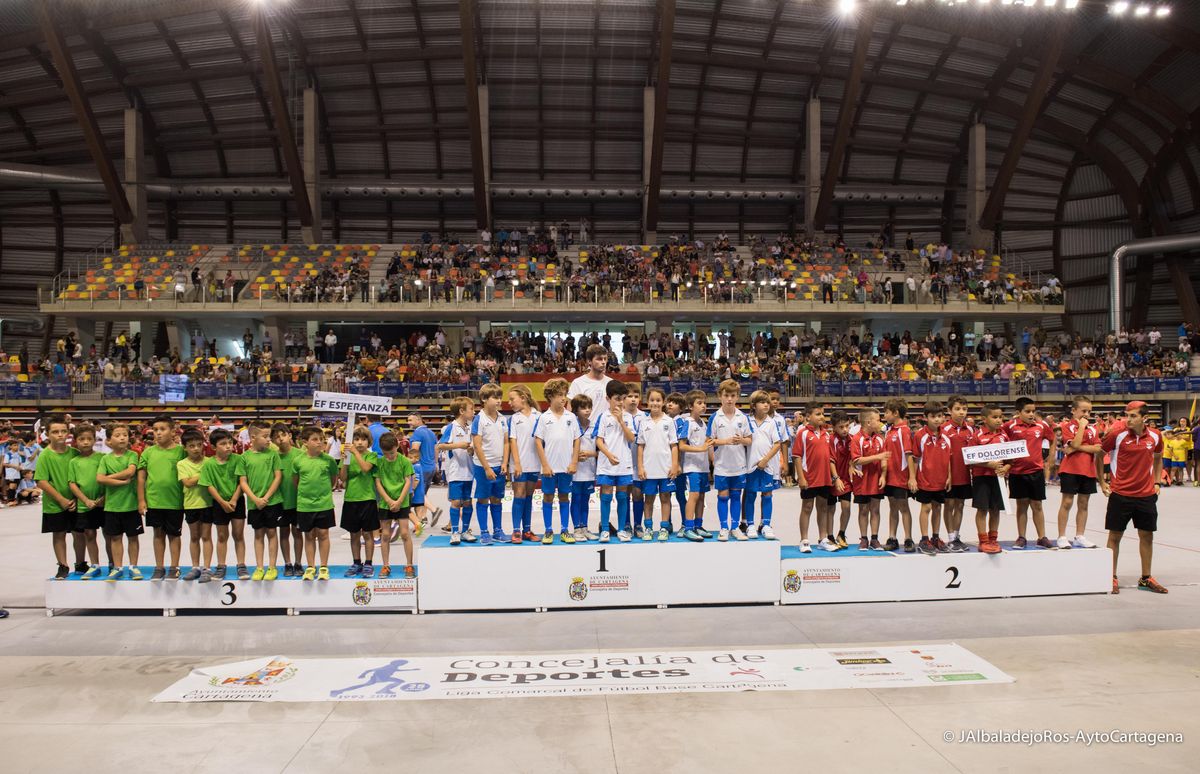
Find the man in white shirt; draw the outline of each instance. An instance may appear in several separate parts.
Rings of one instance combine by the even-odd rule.
[[[613,379],[605,374],[608,360],[608,353],[604,346],[597,344],[593,344],[588,347],[585,353],[589,366],[589,372],[584,374],[572,381],[568,391],[568,400],[580,394],[587,395],[592,401],[594,412],[598,414],[608,403],[606,387]]]

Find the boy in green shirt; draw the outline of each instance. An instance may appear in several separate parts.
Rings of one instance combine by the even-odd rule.
[[[42,499],[42,518],[41,533],[52,534],[52,546],[57,564],[56,579],[66,579],[71,572],[67,564],[66,534],[73,529],[77,505],[69,491],[70,461],[78,453],[66,443],[70,428],[63,414],[54,414],[47,418],[47,434],[49,445],[38,455],[35,471],[35,479],[44,495]]]
[[[185,457],[185,450],[176,440],[175,420],[167,415],[159,415],[152,422],[154,445],[142,450],[137,477],[138,509],[145,517],[146,525],[153,529],[153,543],[155,566],[151,581],[179,580],[182,526],[184,521],[182,488],[178,479],[177,463]],[[169,540],[171,563],[169,571],[164,568],[165,552]]]
[[[309,425],[303,429],[300,436],[304,446],[304,454],[296,459],[293,465],[293,480],[297,490],[297,525],[305,537],[305,548],[308,564],[302,575],[303,580],[329,580],[328,558],[330,550],[329,539],[329,529],[335,525],[332,494],[334,484],[339,478],[338,462],[324,452],[326,441],[323,431],[318,427]],[[320,570],[314,566],[319,548]]]
[[[280,421],[271,428],[271,440],[276,445],[282,466],[281,492],[282,496],[282,507],[279,522],[279,536],[281,551],[285,564],[284,577],[293,577],[303,573],[301,568],[304,545],[304,537],[296,523],[296,492],[294,462],[305,453],[293,445],[293,439],[290,426]],[[293,565],[293,546],[295,561]]]
[[[368,427],[362,426],[354,428],[351,447],[347,450],[340,474],[345,490],[341,521],[341,527],[350,534],[352,565],[344,572],[344,577],[371,577],[373,573],[374,534],[379,530],[380,524],[374,482],[374,470],[378,457],[370,448],[372,439]],[[366,560],[364,565],[362,558],[364,542],[366,546]]]
[[[182,579],[186,581],[196,581],[208,574],[207,582],[211,580],[210,564],[213,552],[212,537],[212,526],[207,520],[212,507],[212,500],[207,488],[198,485],[204,457],[205,436],[198,430],[189,429],[182,434],[181,441],[186,457],[176,463],[177,478],[182,486],[184,518],[189,527],[189,549],[192,567]],[[204,554],[203,564],[201,560],[202,546]]]
[[[94,454],[95,430],[90,424],[76,425],[74,433],[74,447],[79,454],[70,461],[69,488],[76,501],[76,517],[74,527],[75,545],[77,560],[76,571],[82,573],[82,578],[90,580],[99,575],[97,530],[103,529],[104,515],[104,494],[102,485],[96,480],[102,455]],[[109,552],[110,572],[112,568],[111,556]],[[84,555],[91,561],[84,561]]]
[[[210,444],[215,448],[215,455],[206,459],[202,465],[198,485],[207,489],[214,503],[206,520],[217,527],[216,554],[217,565],[212,575],[212,579],[223,580],[227,573],[226,561],[231,524],[233,529],[238,580],[250,580],[250,575],[244,564],[245,549],[244,540],[245,515],[244,506],[241,500],[240,476],[244,473],[244,465],[240,455],[233,454],[234,438],[228,431],[217,429],[210,434]],[[203,575],[199,581],[205,582]]]
[[[112,568],[105,580],[117,582],[125,573],[133,580],[141,580],[143,576],[137,565],[140,553],[139,537],[144,531],[141,516],[137,508],[137,495],[135,481],[138,462],[138,454],[130,450],[130,430],[128,425],[120,423],[110,427],[107,433],[110,452],[101,459],[97,479],[105,488],[105,519],[103,531],[109,543],[112,559]],[[124,537],[127,543],[129,564],[122,568]]]
[[[382,533],[381,549],[383,566],[380,572],[380,578],[390,577],[390,537],[393,523],[397,524],[404,548],[406,560],[405,578],[415,578],[415,571],[412,566],[413,546],[409,528],[410,495],[413,487],[415,470],[407,456],[398,454],[398,440],[392,432],[386,432],[378,439],[383,455],[376,463],[374,481],[378,496],[378,519]]]
[[[249,512],[249,524],[254,529],[256,568],[250,579],[272,581],[277,579],[278,534],[283,498],[279,490],[282,478],[282,466],[278,453],[270,447],[270,424],[262,420],[254,420],[249,424],[250,448],[242,454],[244,471],[240,479],[240,486],[246,496]],[[264,563],[264,542],[269,555],[269,563]]]

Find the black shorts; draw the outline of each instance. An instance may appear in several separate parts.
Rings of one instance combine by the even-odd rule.
[[[1039,471],[1034,473],[1016,474],[1010,474],[1008,479],[1010,495],[1013,499],[1019,500],[1023,499],[1035,501],[1044,501],[1046,497],[1046,489],[1044,473]]]
[[[969,483],[965,484],[952,484],[951,488],[945,493],[946,500],[966,500],[971,498],[973,494],[972,485]]]
[[[888,484],[884,489],[884,494],[886,498],[910,499],[911,493],[907,487],[902,487]]]
[[[248,522],[252,529],[273,529],[278,527],[280,523],[280,515],[282,511],[282,505],[277,503],[264,507],[266,508],[249,510],[248,515]]]
[[[164,509],[148,509],[145,516],[146,527],[162,529],[168,536],[177,537],[181,535],[184,518],[184,510]]]
[[[334,512],[331,508],[327,510],[314,512],[296,511],[297,525],[302,534],[310,532],[314,529],[329,529],[335,526]]]
[[[983,511],[994,511],[1001,510],[1004,505],[1004,499],[998,476],[978,476],[973,479],[972,488],[972,508]]]
[[[810,487],[802,489],[801,495],[803,500],[808,500],[821,497],[828,502],[832,501],[833,493],[833,489],[829,486],[819,486],[815,487]]]
[[[76,513],[74,519],[73,532],[83,532],[87,530],[102,530],[104,523],[104,511],[99,509],[95,509],[80,513]]]
[[[1114,492],[1109,496],[1105,522],[1106,529],[1110,531],[1123,532],[1132,518],[1135,529],[1152,532],[1156,531],[1157,523],[1157,495],[1139,498],[1123,496]]]
[[[377,512],[378,519],[381,525],[384,521],[393,520],[408,521],[411,508],[407,506],[401,508],[394,512],[384,508],[379,508]]]
[[[233,512],[226,512],[220,505],[214,504],[209,510],[206,520],[208,523],[220,526],[226,526],[230,524],[233,519],[246,519],[244,499],[239,498],[234,507]]]
[[[340,527],[350,533],[363,532],[372,532],[380,528],[377,500],[367,500],[365,501],[347,501],[343,504]]]
[[[881,493],[876,494],[853,494],[853,502],[857,504],[865,504],[876,501],[881,501],[885,496]]]
[[[914,499],[921,504],[941,504],[945,502],[948,493],[944,490],[931,491],[918,489],[914,495]]]
[[[74,511],[66,511],[58,513],[47,513],[43,512],[41,523],[41,533],[46,534],[50,533],[67,532],[73,531],[75,522],[77,515]]]
[[[1041,454],[1043,461],[1047,460],[1049,455],[1049,447],[1042,447]]]
[[[295,525],[297,522],[297,513],[295,509],[283,508],[281,505],[279,519],[279,527],[289,527]]]
[[[1060,473],[1060,485],[1061,493],[1065,495],[1091,495],[1097,493],[1097,480],[1093,477],[1079,474],[1065,473]]]
[[[136,537],[144,533],[144,529],[141,516],[137,510],[118,512],[105,511],[103,532],[106,537],[118,537],[123,535],[129,537]]]
[[[184,509],[184,521],[189,525],[206,522],[211,506],[194,509]]]
[[[836,490],[831,487],[827,496],[827,502],[831,505],[836,505],[839,501],[852,502],[852,492],[848,490],[842,494],[838,494]]]

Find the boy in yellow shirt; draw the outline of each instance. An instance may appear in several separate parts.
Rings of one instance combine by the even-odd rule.
[[[1163,455],[1164,467],[1168,472],[1171,485],[1184,485],[1185,471],[1187,463],[1187,454],[1190,443],[1189,433],[1167,430],[1164,439],[1164,450]]]

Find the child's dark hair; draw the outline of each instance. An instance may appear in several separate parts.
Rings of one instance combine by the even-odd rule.
[[[842,423],[849,423],[849,415],[844,411],[839,409],[834,411],[831,416],[830,421],[831,426],[836,426]]]
[[[925,403],[924,408],[924,415],[927,417],[935,415],[945,415],[946,412],[945,405],[939,401],[932,400]]]
[[[592,399],[587,395],[582,393],[573,397],[570,404],[572,412],[576,413],[585,408],[592,408]]]
[[[151,426],[161,423],[166,423],[168,426],[173,428],[175,426],[175,422],[174,418],[167,414],[157,414],[151,422]]]
[[[884,403],[884,411],[894,413],[897,417],[902,419],[906,417],[908,407],[906,401],[900,398],[891,398]]]
[[[607,398],[620,397],[625,396],[629,391],[628,386],[623,382],[613,379],[606,384],[605,390]]]
[[[271,428],[271,437],[274,438],[285,433],[292,434],[292,427],[288,424],[284,422],[276,422]]]
[[[321,428],[314,425],[307,425],[300,432],[300,436],[301,440],[306,442],[313,436],[317,436],[323,438],[325,434]]]
[[[181,444],[186,447],[189,444],[196,441],[204,443],[205,439],[203,434],[199,430],[193,429],[186,429],[181,436]]]
[[[234,441],[234,436],[229,431],[222,429],[216,429],[210,433],[209,442],[215,448],[221,441],[226,440]]]
[[[389,431],[380,436],[379,441],[380,449],[386,452],[391,451],[399,447],[398,440],[395,434]]]
[[[1026,397],[1020,397],[1014,402],[1015,410],[1018,414],[1023,411],[1025,407],[1036,403],[1033,399]]]

